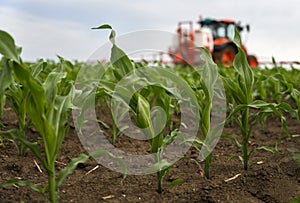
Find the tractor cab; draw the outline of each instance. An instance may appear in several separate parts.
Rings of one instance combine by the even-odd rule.
[[[244,27],[232,20],[218,20],[206,18],[197,22],[200,24],[200,29],[194,29],[192,21],[183,21],[178,23],[177,38],[173,44],[173,48],[169,49],[169,54],[173,60],[175,64],[187,64],[196,65],[201,63],[200,57],[200,51],[195,48],[197,47],[205,47],[211,54],[213,58],[216,63],[222,63],[226,67],[230,67],[233,62],[238,49],[234,42],[235,28],[237,28],[238,32],[242,32],[245,28],[249,32],[250,28],[248,24]],[[246,47],[242,44],[242,48],[246,55],[248,60],[249,64],[252,68],[257,67],[258,63],[257,58],[253,55],[248,55]]]
[[[240,34],[246,27],[246,31],[248,32],[250,31],[250,27],[251,26],[247,25],[244,27],[232,20],[227,19],[225,20],[216,20],[208,18],[205,19],[198,22],[199,23],[201,28],[207,28],[211,30],[213,37],[214,44],[213,53],[213,57],[216,62],[220,62],[224,64],[226,66],[231,66],[229,65],[233,62],[236,52],[237,54],[237,48],[233,41],[234,39],[235,32],[235,28],[237,28],[237,30]],[[252,55],[248,55],[246,47],[242,44],[242,48],[245,53],[246,53],[248,60],[249,63],[251,67],[256,67],[258,64],[256,57]]]
[[[235,29],[236,26],[239,32],[243,31],[243,27],[238,24],[234,23],[236,22],[232,20],[222,20],[218,21],[207,18],[198,22],[202,28],[208,28],[212,31],[214,40],[219,39],[225,38],[233,41]],[[247,24],[247,30],[249,30],[249,26]]]

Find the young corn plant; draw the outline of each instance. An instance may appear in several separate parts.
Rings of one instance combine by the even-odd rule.
[[[2,70],[0,70],[0,118],[2,113],[4,105],[5,105],[6,101],[9,101],[17,115],[19,127],[18,129],[10,129],[5,131],[1,131],[0,134],[7,134],[18,137],[25,138],[25,132],[27,128],[28,124],[26,120],[26,116],[25,105],[24,101],[26,96],[28,96],[28,92],[22,90],[22,88],[19,83],[14,80],[13,74],[11,69],[9,66],[9,61],[4,56],[1,61],[2,66]],[[0,43],[0,49],[2,49],[2,53],[6,54],[9,58],[16,54],[15,58],[17,61],[19,52],[16,47],[14,52],[10,53],[9,46],[14,46],[13,43],[12,38],[2,31],[0,31],[0,36],[2,41]],[[20,155],[24,155],[25,149],[25,144],[21,143],[17,146]],[[6,48],[5,42],[8,46]]]
[[[40,162],[47,174],[48,178],[48,183],[44,187],[38,186],[28,181],[12,179],[0,185],[3,187],[8,187],[13,185],[28,186],[34,190],[44,194],[48,190],[48,198],[50,202],[58,202],[59,198],[59,186],[62,184],[66,177],[74,171],[78,163],[83,163],[88,160],[90,156],[82,154],[78,157],[71,160],[69,164],[57,174],[55,168],[55,162],[61,148],[63,140],[67,133],[69,128],[67,123],[70,110],[75,107],[72,105],[73,91],[73,87],[71,81],[63,88],[64,92],[62,95],[59,85],[66,76],[68,74],[59,68],[54,70],[48,74],[44,82],[42,83],[35,79],[29,67],[22,63],[18,54],[13,38],[7,33],[3,31],[0,31],[0,52],[4,57],[7,63],[7,67],[14,75],[20,86],[22,86],[23,96],[26,92],[26,97],[23,97],[24,103],[23,103],[26,114],[41,136],[43,141],[44,153],[42,153],[38,145],[27,140],[23,137],[15,136],[14,138],[29,148]],[[108,154],[104,152],[97,152],[96,157],[103,154]]]
[[[213,157],[212,151],[215,143],[221,134],[219,130],[224,126],[223,121],[214,123],[214,126],[211,125],[212,119],[212,115],[213,99],[216,99],[216,93],[223,89],[218,85],[217,80],[219,79],[218,68],[216,64],[213,61],[208,51],[204,48],[198,48],[202,51],[201,58],[203,62],[201,66],[197,67],[194,67],[195,69],[194,73],[196,77],[191,80],[189,79],[190,86],[194,89],[194,92],[198,100],[200,119],[199,125],[203,136],[203,138],[196,137],[194,140],[186,140],[192,142],[195,148],[199,151],[201,156],[204,160],[204,165],[203,176],[209,180],[210,174],[210,169]],[[223,94],[218,94],[219,97]],[[223,113],[219,111],[220,115]],[[223,100],[225,99],[223,96]]]
[[[0,132],[11,136],[12,137],[19,137],[25,139],[26,139],[26,130],[28,126],[30,123],[26,116],[26,112],[25,105],[26,97],[30,95],[26,91],[22,90],[19,84],[15,82],[12,83],[6,93],[7,100],[12,106],[17,116],[18,120],[18,129],[12,129],[5,131]],[[24,156],[26,147],[21,141],[18,147],[19,155]]]
[[[288,135],[288,130],[286,124],[286,120],[282,113],[286,112],[290,113],[294,116],[297,116],[297,113],[286,103],[282,102],[278,104],[274,103],[268,103],[264,101],[260,100],[254,100],[253,95],[254,78],[254,74],[247,62],[246,56],[241,47],[241,40],[239,35],[236,30],[234,41],[237,47],[238,52],[235,57],[232,71],[235,71],[237,75],[237,78],[228,78],[223,76],[223,80],[226,91],[230,96],[235,103],[231,104],[233,108],[228,116],[227,120],[234,118],[239,127],[241,131],[242,137],[242,143],[239,143],[238,138],[228,135],[224,135],[222,136],[230,139],[234,141],[241,150],[243,156],[238,156],[242,161],[244,170],[249,170],[249,160],[251,155],[254,150],[249,150],[249,140],[251,136],[253,127],[255,123],[260,120],[264,120],[268,116],[273,114],[279,117],[281,121],[284,130]],[[256,149],[262,149],[267,150],[273,152],[277,152],[277,147],[274,148],[266,146],[261,146]],[[255,109],[255,113],[250,112],[250,109]]]
[[[157,191],[162,194],[163,190],[163,178],[170,170],[171,164],[166,160],[162,158],[163,149],[167,145],[177,136],[177,133],[173,132],[166,136],[163,136],[167,126],[162,126],[163,123],[170,124],[170,118],[171,99],[167,91],[168,91],[172,94],[172,88],[163,86],[163,89],[158,87],[162,85],[152,81],[160,81],[159,77],[160,73],[150,69],[150,67],[146,75],[142,69],[146,67],[135,66],[136,64],[132,62],[129,58],[115,43],[115,31],[108,25],[103,25],[94,29],[111,29],[110,40],[112,43],[111,56],[110,60],[112,67],[107,73],[112,73],[113,77],[103,76],[104,79],[100,81],[100,87],[111,97],[113,97],[117,83],[123,79],[127,78],[130,83],[128,86],[122,86],[121,90],[118,94],[119,100],[126,100],[131,101],[127,104],[131,111],[132,120],[134,120],[136,126],[143,130],[144,137],[150,140],[151,148],[150,152],[155,155],[155,164],[148,172],[156,171],[157,177]],[[114,122],[119,122],[127,112],[126,107],[122,113],[117,113],[117,109],[111,108]],[[172,186],[181,182],[180,180],[176,180],[171,183]],[[160,107],[151,111],[152,106]],[[142,90],[134,87],[139,86],[143,87]],[[137,81],[135,76],[141,77]],[[114,103],[116,98],[112,98]],[[113,141],[117,138],[113,136]],[[128,79],[130,77],[134,77],[132,79]],[[128,126],[121,126],[125,128]]]
[[[20,48],[15,47],[15,49],[10,51],[10,47],[14,46],[14,42],[11,36],[9,35],[4,31],[0,30],[0,54],[4,52],[3,57],[0,61],[0,118],[2,117],[3,109],[6,102],[6,97],[5,93],[7,89],[11,84],[13,81],[12,71],[9,68],[7,62],[7,58],[14,58],[12,59],[17,60],[21,59],[17,56],[21,53]]]
[[[6,90],[10,85],[12,81],[12,75],[9,68],[7,66],[6,61],[3,57],[0,62],[0,119],[2,116],[3,112],[6,101],[6,96],[5,94]]]

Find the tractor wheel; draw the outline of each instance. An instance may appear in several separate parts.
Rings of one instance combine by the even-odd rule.
[[[216,62],[222,63],[225,67],[230,67],[232,64],[234,60],[236,52],[237,52],[235,48],[231,45],[229,45],[225,46],[223,49],[222,48],[216,56]]]
[[[257,58],[253,55],[248,55],[247,58],[249,65],[251,68],[256,68],[258,66],[258,62]]]

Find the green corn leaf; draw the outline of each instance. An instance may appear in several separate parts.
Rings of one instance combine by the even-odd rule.
[[[172,181],[167,187],[169,189],[184,182],[184,180],[182,179],[176,179]]]
[[[112,43],[115,44],[115,36],[116,36],[115,32],[110,25],[106,24],[104,24],[102,25],[97,27],[91,28],[94,29],[107,29],[111,30],[111,32],[109,38]]]
[[[268,151],[270,152],[273,153],[279,153],[278,149],[274,148],[275,147],[265,146],[260,146],[255,149]]]
[[[46,102],[46,100],[44,96],[44,90],[40,84],[33,78],[29,69],[29,68],[22,64],[20,64],[15,62],[11,64],[18,79],[21,83],[26,89],[30,90],[31,94],[28,99],[31,100],[26,103],[27,105],[28,111],[32,116],[31,118],[34,123],[41,123],[41,121],[45,118],[41,118],[44,116],[45,111],[44,107]],[[38,129],[42,132],[46,130],[43,129]]]
[[[202,114],[201,123],[202,130],[205,137],[209,135],[210,127],[210,117],[212,104],[210,103],[208,104],[206,104],[202,110]]]
[[[108,24],[103,24],[103,25],[96,27],[90,28],[93,29],[112,29],[112,27]]]
[[[222,134],[221,137],[222,138],[231,139],[229,140],[233,141],[240,149],[242,146],[237,139],[237,138],[231,135],[226,134]]]
[[[5,104],[6,104],[6,95],[2,95],[1,97],[0,95],[0,119],[2,117]],[[2,123],[0,121],[0,127],[2,127]]]
[[[291,201],[290,203],[299,203],[300,201],[300,193],[296,198]]]
[[[114,81],[110,81],[102,80],[99,82],[99,88],[103,88],[107,94],[109,94],[111,97],[115,88],[116,84]]]
[[[252,95],[254,80],[254,76],[253,72],[248,63],[247,58],[244,52],[241,47],[241,40],[238,32],[236,28],[235,32],[235,36],[234,41],[237,46],[238,50],[238,52],[235,57],[233,64],[234,69],[239,73],[239,76],[238,81],[240,85],[239,85],[242,90],[243,94],[245,95],[246,101],[242,101],[245,103],[250,103],[252,100]]]
[[[161,125],[170,125],[171,121],[171,113],[170,115],[171,105],[172,99],[171,98],[167,93],[165,89],[154,87],[156,86],[151,86],[153,87],[149,88],[149,94],[151,93],[153,97],[151,98],[155,100],[155,101],[154,105],[157,106],[161,107],[164,112],[162,116],[164,117],[161,123],[160,124]],[[157,124],[153,124],[154,128],[157,128],[154,126],[159,124]],[[144,97],[146,98],[147,96],[145,95]],[[158,132],[156,129],[155,132]],[[153,118],[152,121],[154,123]]]
[[[149,173],[154,173],[154,172],[167,170],[172,164],[167,161],[168,160],[162,159],[164,160],[160,160],[153,165],[153,166],[149,168],[144,172]]]
[[[294,88],[293,88],[291,92],[291,96],[295,103],[298,109],[298,112],[300,112],[300,91]]]
[[[240,159],[240,156],[235,154],[231,155],[228,157],[228,159],[229,161],[237,158]]]
[[[230,111],[230,113],[227,117],[226,119],[229,120],[233,117],[238,114],[243,110],[247,109],[248,107],[248,105],[244,104],[240,104],[236,106]]]
[[[244,158],[242,156],[238,156],[239,160],[243,163],[244,162]]]
[[[36,79],[38,79],[39,74],[47,67],[47,62],[46,62],[41,59],[42,60],[40,60],[35,64],[33,66],[31,69],[32,69],[32,76]]]
[[[127,173],[127,169],[125,164],[122,159],[122,158],[117,157],[112,154],[109,152],[105,150],[99,150],[97,151],[96,151],[90,154],[90,158],[91,157],[95,159],[99,158],[101,156],[109,156],[115,159],[119,164],[121,168],[123,175],[124,173],[124,177],[125,177]]]
[[[179,136],[180,138],[181,133],[176,130],[173,131],[164,138],[163,141],[162,146],[161,144],[160,148],[162,151],[164,147],[172,143],[174,140],[179,138],[180,140]]]
[[[13,80],[12,73],[7,61],[6,59],[2,70],[0,70],[0,99],[4,94],[4,92],[12,82]]]
[[[188,138],[183,141],[185,142],[196,143],[200,145],[205,145],[205,142],[199,138],[197,137],[193,137],[195,138]]]
[[[252,94],[254,81],[254,77],[253,72],[249,65],[248,64],[245,54],[242,49],[238,48],[238,52],[235,57],[233,64],[233,67],[238,71],[239,75],[238,79],[239,85],[240,89],[241,87],[242,92],[245,96],[245,100],[247,100],[242,102],[247,103],[248,103],[252,101]]]
[[[109,37],[110,41],[114,44],[115,44],[115,40],[116,32],[112,29]]]
[[[165,112],[163,108],[159,106],[156,106],[152,108],[150,113],[151,119],[151,125],[153,129],[154,135],[156,135],[160,133],[165,129],[165,126],[167,121],[167,117]]]
[[[61,80],[67,76],[67,73],[65,72],[57,72],[56,71],[49,73],[49,75],[47,77],[45,83],[44,81],[43,87],[45,91],[46,96],[46,100],[48,104],[48,105],[52,105],[54,102],[56,95],[57,97],[58,91],[57,84],[61,82]]]
[[[72,159],[65,168],[60,171],[56,181],[57,181],[57,187],[58,187],[63,183],[67,176],[73,173],[76,168],[78,164],[83,163],[84,163],[89,160],[90,157],[88,155],[82,154],[77,157]]]
[[[131,61],[124,51],[123,51],[118,47],[114,44],[111,50],[111,55],[110,60],[115,69],[113,70],[114,72],[114,74],[117,79],[117,80],[121,80],[124,76],[131,72],[134,68],[132,63]]]
[[[90,92],[86,92],[84,93],[76,96],[78,96],[73,101],[75,105],[81,106],[81,110],[79,115],[76,120],[76,126],[77,126],[79,131],[81,131],[84,123],[85,121],[85,113],[88,109],[96,107],[95,106],[95,97],[94,92],[88,93]]]
[[[115,68],[113,71],[115,76],[118,79],[116,80],[121,80],[124,76],[133,70],[133,65],[131,61],[124,51],[119,48],[115,43],[116,32],[115,34],[115,32],[110,25],[106,24],[91,29],[110,29],[111,31],[109,38],[113,45],[111,49],[111,54],[110,61]]]
[[[33,190],[37,192],[42,193],[44,192],[44,188],[41,187],[32,183],[33,182],[28,181],[13,179],[11,180],[10,180],[2,184],[1,183],[1,187],[10,187],[14,185],[24,186],[28,186],[29,187]]]
[[[97,119],[95,121],[99,123],[100,124],[102,124],[100,125],[107,129],[110,129],[110,126],[105,122],[101,120]]]
[[[242,43],[240,35],[238,30],[237,29],[236,27],[235,29],[234,39],[233,42],[240,48],[242,48]]]
[[[259,109],[265,107],[275,106],[274,105],[273,103],[268,103],[264,101],[260,100],[256,100],[254,101],[247,105],[252,108]]]
[[[277,63],[274,57],[272,55],[272,63],[274,67],[277,67]]]
[[[0,119],[2,116],[2,114],[6,99],[5,92],[5,91],[11,84],[13,80],[11,69],[9,67],[8,62],[6,59],[3,67],[1,71],[0,69]]]
[[[222,77],[223,83],[228,95],[229,95],[235,100],[237,104],[242,104],[245,99],[245,95],[240,88],[238,83],[234,82],[234,79],[225,77]]]
[[[54,126],[55,132],[53,136],[57,139],[55,139],[55,143],[53,143],[55,147],[55,150],[53,155],[53,159],[55,159],[55,157],[59,152],[61,146],[65,136],[67,133],[69,129],[70,128],[66,126],[68,121],[69,112],[73,107],[74,109],[72,102],[71,104],[72,96],[72,91],[71,90],[67,96],[57,96],[55,102],[55,108],[53,108],[51,115],[53,115],[52,126]]]
[[[113,30],[111,26],[107,24],[105,24],[101,25],[102,26],[91,28],[94,29],[107,29],[111,30],[111,32],[109,38],[113,45],[115,45],[115,39],[116,33],[114,29]]]
[[[47,158],[46,159],[49,165],[54,160],[56,155],[54,153],[57,147],[56,144],[56,140],[55,127],[51,124],[47,118],[46,113],[47,115],[47,110],[46,99],[45,92],[41,84],[38,83],[33,77],[29,68],[23,64],[18,63],[14,62],[11,64],[18,79],[23,86],[24,90],[28,90],[28,95],[26,98],[25,103],[26,111],[32,122],[40,134],[42,135]],[[50,108],[54,108],[53,106]]]
[[[139,95],[138,96],[137,106],[136,117],[136,121],[139,127],[142,128],[149,128],[147,127],[151,126],[150,106],[150,105],[146,99],[143,96]]]
[[[31,142],[27,140],[22,137],[18,136],[18,133],[16,129],[11,129],[13,130],[6,131],[6,133],[9,133],[14,139],[19,141],[25,145],[28,148],[32,151],[35,156],[40,162],[45,170],[48,171],[49,171],[48,165],[47,165],[42,156],[42,154],[37,144]]]
[[[20,61],[18,50],[16,46],[13,38],[6,32],[2,30],[0,30],[0,54],[7,58],[7,59],[11,59],[18,62]]]
[[[210,54],[207,49],[203,48],[198,48],[202,51],[201,58],[202,59],[204,63],[199,67],[199,71],[201,71],[202,80],[204,81],[205,87],[207,90],[209,94],[208,95],[211,101],[214,93],[214,90],[215,86],[218,76],[218,66],[214,63]],[[197,67],[196,68],[197,70]]]

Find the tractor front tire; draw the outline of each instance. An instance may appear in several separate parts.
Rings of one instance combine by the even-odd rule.
[[[248,55],[247,58],[249,65],[251,68],[255,68],[258,67],[258,62],[257,58],[253,55]]]

